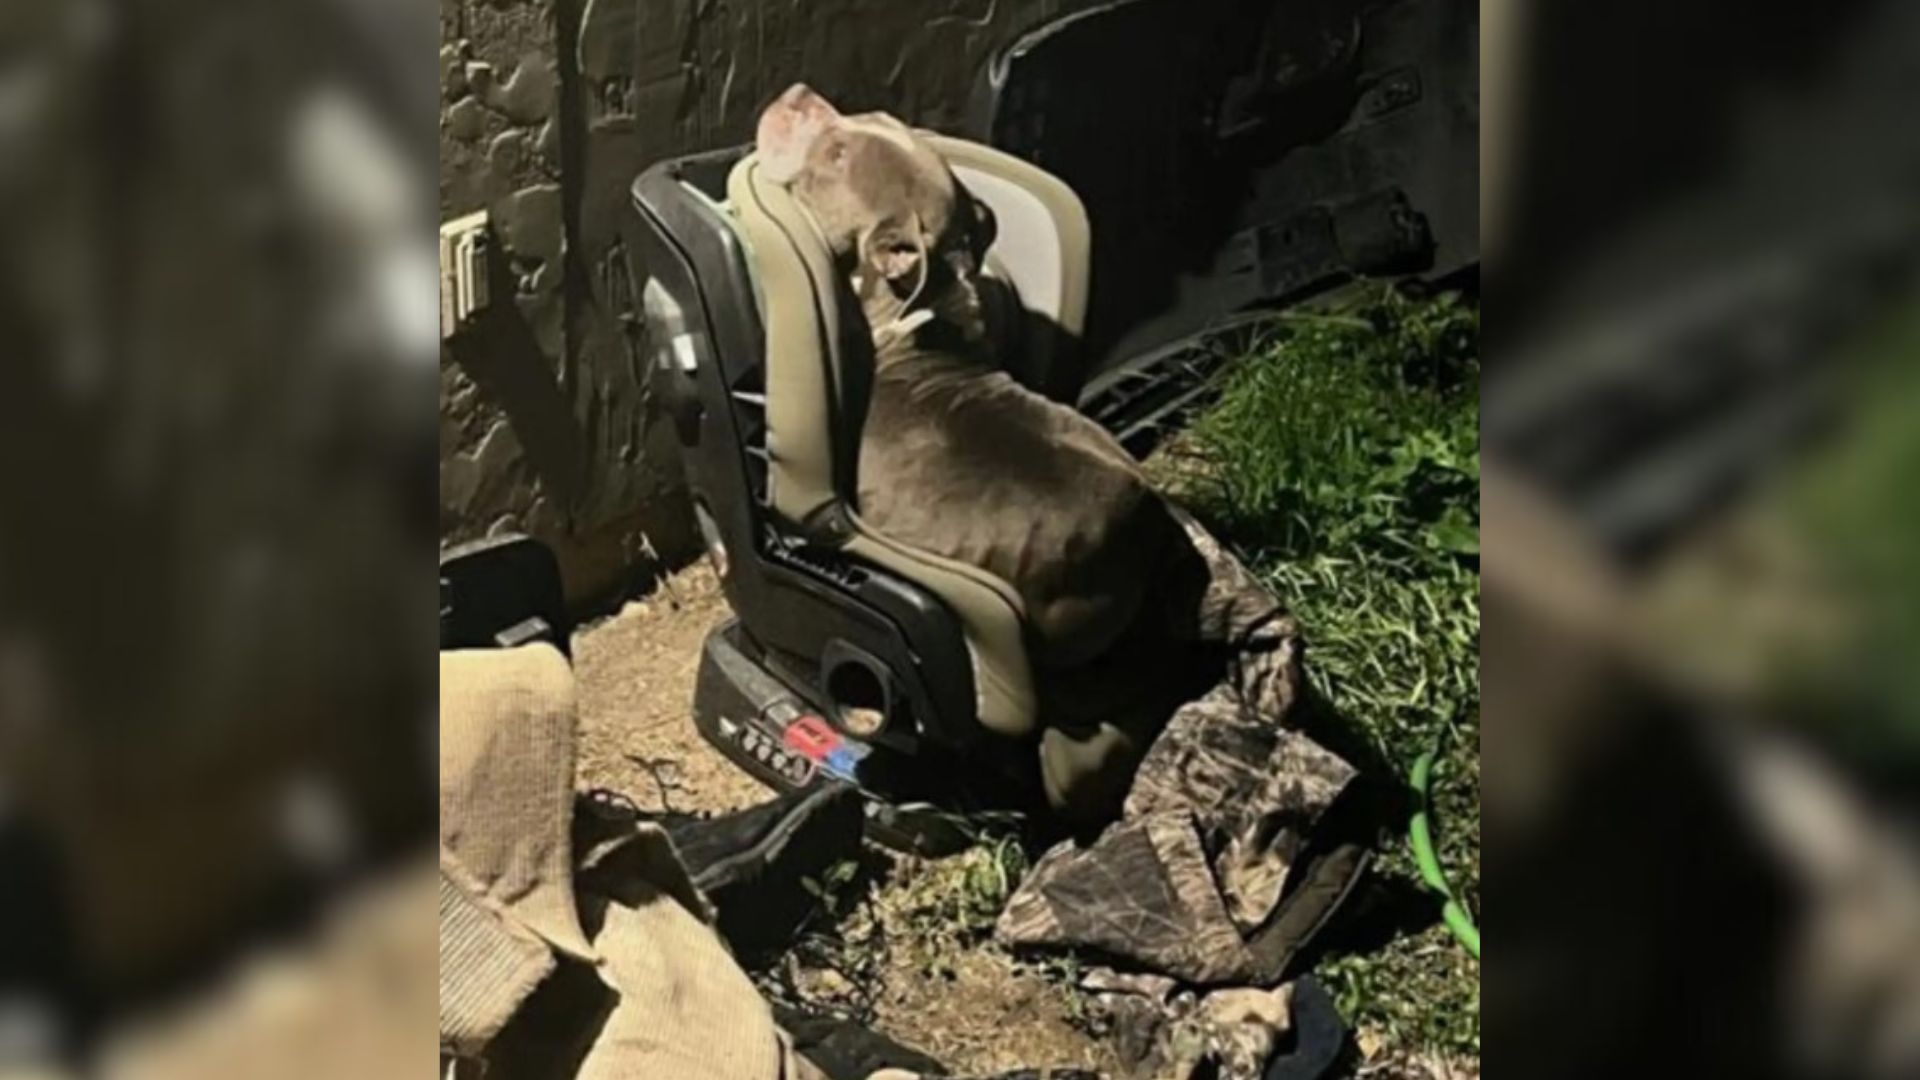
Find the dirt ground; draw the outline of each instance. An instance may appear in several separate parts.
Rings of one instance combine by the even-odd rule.
[[[935,918],[917,918],[953,877],[952,868],[910,860],[895,860],[868,906],[883,932],[852,934],[865,947],[853,980],[816,962],[790,958],[791,980],[813,1000],[836,1004],[856,998],[881,1031],[944,1062],[957,1072],[985,1072],[1046,1065],[1116,1070],[1109,1049],[1073,1024],[1074,998],[1056,982],[1014,960],[986,941],[953,939]],[[705,745],[692,724],[690,709],[701,642],[727,611],[716,577],[704,563],[676,573],[645,599],[629,602],[618,614],[583,627],[574,639],[582,731],[580,769],[582,785],[619,790],[644,808],[716,812],[752,805],[772,793]]]
[[[878,855],[883,878],[857,910],[833,922],[824,950],[817,939],[787,956],[784,971],[757,973],[763,986],[779,983],[799,990],[807,1002],[868,1018],[875,1028],[963,1073],[1049,1066],[1090,1068],[1117,1077],[1125,1075],[1107,1039],[1095,1037],[1076,1021],[1078,999],[1062,982],[1009,956],[985,938],[991,915],[978,910],[954,912],[970,902],[966,880],[985,854],[979,849],[940,863]],[[721,811],[753,805],[772,793],[705,745],[693,726],[689,709],[704,635],[728,613],[717,579],[704,563],[670,576],[646,598],[627,603],[616,615],[583,626],[574,639],[582,733],[580,771],[583,786],[617,789],[648,810]],[[1357,1034],[1365,1061],[1355,1073],[1370,1080],[1476,1080],[1478,1063],[1377,1051],[1378,1035],[1365,1029]]]
[[[720,811],[750,806],[769,797],[770,791],[706,746],[692,724],[691,703],[702,643],[708,630],[728,614],[717,578],[704,562],[675,574],[645,598],[628,602],[616,615],[584,626],[574,637],[581,742],[579,769],[582,784],[621,791],[643,808],[682,811]]]

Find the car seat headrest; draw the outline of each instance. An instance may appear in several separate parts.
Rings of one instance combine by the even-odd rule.
[[[859,424],[864,412],[862,372],[850,369],[848,294],[835,269],[831,252],[810,212],[782,185],[767,177],[751,153],[735,166],[727,183],[736,223],[748,249],[767,337],[766,360],[770,502],[785,519],[805,527],[837,501],[852,499]],[[989,292],[990,317],[998,332],[1014,338],[1004,353],[1015,375],[1033,384],[1070,362],[1069,354],[1084,325],[1090,256],[1085,209],[1065,183],[1032,165],[997,150],[961,139],[932,135],[931,140],[964,185],[991,208],[1000,224],[984,268],[1003,287]]]

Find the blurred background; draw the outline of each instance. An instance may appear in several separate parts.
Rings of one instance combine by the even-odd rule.
[[[432,819],[431,548],[508,523],[566,539],[581,595],[682,556],[684,527],[628,513],[654,486],[645,426],[622,400],[624,369],[609,213],[644,160],[731,138],[788,71],[723,62],[727,41],[693,0],[442,0],[436,40],[425,0],[12,0],[0,5],[0,1075],[84,1060],[109,1075],[424,1075],[431,916],[407,884]],[[1481,9],[1480,284],[1483,295],[1485,885],[1497,899],[1484,1028],[1515,1075],[1613,1075],[1661,1066],[1719,1076],[1907,1076],[1920,1064],[1920,666],[1920,314],[1913,266],[1920,255],[1920,6],[1889,0],[1775,6],[1704,0],[1578,5],[1486,0]],[[480,399],[489,357],[447,357],[433,331],[435,223],[480,207],[502,215],[523,339],[567,395],[539,406],[579,440],[521,446]],[[934,55],[981,58],[1061,3],[946,3],[939,18],[875,0],[849,4],[786,60],[799,67],[849,48],[862,18],[913,22],[915,46],[883,61],[842,57],[857,91],[899,77],[925,123],[965,119]],[[640,146],[635,116],[673,136]]]
[[[425,1034],[431,991],[326,940],[342,919],[391,929],[340,939],[431,973],[431,915],[349,907],[403,855],[423,848],[433,824],[435,278],[432,15],[425,4],[319,0],[267,4],[157,0],[11,0],[0,7],[0,623],[0,1074],[92,1048],[103,1071],[137,1075],[367,1075],[351,1059],[393,1057],[376,1024],[343,1040],[316,1021],[407,1023],[413,1074],[433,1068]],[[285,958],[331,955],[330,982]]]
[[[1920,8],[1904,3],[1761,5],[1710,2],[1555,5],[1506,0],[1483,4],[1482,242],[1487,249],[1483,399],[1483,840],[1497,946],[1485,977],[1485,1034],[1515,1075],[1604,1076],[1659,1068],[1682,1075],[1901,1076],[1920,1068],[1920,783],[1915,479],[1920,479],[1920,304],[1916,304],[1920,178]]]

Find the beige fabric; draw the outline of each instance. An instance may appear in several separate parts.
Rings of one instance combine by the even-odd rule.
[[[769,480],[772,509],[791,522],[804,527],[840,500],[835,488],[836,456],[832,426],[839,415],[839,367],[840,313],[829,254],[807,215],[784,187],[761,178],[756,157],[749,155],[731,171],[727,188],[740,231],[751,253],[768,346],[765,372],[770,461]],[[839,447],[840,455],[852,455],[855,447]]]
[[[331,906],[314,934],[245,956],[229,973],[185,999],[117,1024],[106,1034],[87,1076],[101,1080],[382,1080],[414,1080],[434,1075],[434,1055],[423,1038],[426,1018],[433,1010],[435,958],[428,942],[433,919],[433,887],[426,859],[401,866]]]
[[[664,891],[645,886],[631,901],[608,904],[594,944],[609,958],[600,975],[619,997],[575,1074],[578,1080],[633,1080],[637,1078],[684,1078],[688,1080],[776,1080],[783,1075],[782,1059],[786,1054],[767,1005],[710,928]]]
[[[509,650],[478,650],[440,654],[440,841],[442,866],[455,868],[477,890],[480,901],[498,908],[560,952],[591,962],[597,958],[579,923],[572,882],[571,826],[575,754],[573,676],[562,654],[545,643]]]
[[[572,673],[558,651],[544,644],[519,649],[448,653],[441,656],[441,1045],[460,1056],[481,1060],[490,1078],[609,1080],[780,1080],[803,1075],[777,1032],[768,1007],[707,922],[708,909],[662,831],[650,823],[583,854],[577,880],[570,838],[573,801],[575,721]],[[555,951],[598,964],[555,962]]]
[[[841,322],[831,258],[806,212],[783,187],[760,178],[756,160],[749,155],[729,175],[729,193],[741,232],[752,252],[768,340],[766,386],[770,460],[770,493],[774,511],[803,529],[838,507],[855,532],[851,538],[824,536],[820,539],[843,542],[848,551],[922,585],[946,603],[962,623],[974,674],[977,718],[991,731],[1015,738],[1035,729],[1036,705],[1030,661],[1025,650],[1024,609],[1011,586],[983,570],[891,541],[863,525],[851,506],[851,494],[836,491],[836,467],[837,455],[857,452],[857,435],[848,433],[845,446],[836,446],[832,428],[842,411],[839,396]]]
[[[898,543],[866,526],[855,513],[849,515],[858,533],[846,543],[847,550],[923,586],[940,598],[959,618],[970,650],[976,693],[976,713],[981,724],[998,735],[1016,738],[1030,734],[1036,727],[1038,710],[1030,662],[1025,649],[1025,607],[1010,585],[982,569]]]
[[[423,857],[336,904],[312,939],[247,957],[229,976],[177,1005],[116,1026],[103,1040],[92,1074],[111,1080],[222,1080],[226,1078],[421,1078],[436,1075],[423,1035],[436,963],[427,945],[435,892]],[[593,943],[610,957],[602,969],[567,962],[520,1006],[524,1016],[558,1004],[569,1031],[519,1047],[526,1068],[494,1070],[491,1054],[455,1075],[563,1080],[573,1076],[646,1080],[824,1080],[793,1055],[774,1028],[768,1009],[710,930],[674,897],[691,894],[684,873],[658,830],[630,847],[639,857],[630,866],[664,881],[633,880],[597,919]],[[520,651],[476,653],[455,660],[444,706],[457,743],[501,747],[482,723],[511,728],[572,716],[564,661]],[[449,927],[455,961],[477,979],[492,971],[507,990],[528,985],[527,972],[555,966],[547,944],[505,916],[461,870],[442,862],[438,879],[442,1045],[446,1043]],[[596,987],[606,982],[619,1004],[610,1010],[571,1010],[546,996],[561,990],[568,975]],[[482,785],[450,806],[498,822]],[[527,759],[533,767],[570,779],[571,755],[547,753]],[[518,1017],[495,1042],[495,1049],[525,1031]],[[568,829],[568,819],[541,817],[533,827]],[[465,854],[518,849],[462,844]],[[442,828],[458,837],[471,835],[457,819]],[[464,947],[483,943],[486,956],[463,957]],[[495,699],[513,706],[475,708],[476,702]],[[467,983],[467,992],[484,994],[491,988]],[[0,1068],[0,1076],[36,1075]]]
[[[515,1021],[488,1048],[483,1061],[486,1080],[653,1080],[822,1080],[795,1053],[774,1024],[769,1007],[699,912],[707,910],[661,829],[644,825],[617,845],[596,849],[594,865],[579,876],[583,917],[596,950],[607,959],[597,970],[566,963],[526,1001]]]
[[[508,1023],[535,988],[555,969],[555,958],[549,946],[537,936],[510,921],[503,912],[479,899],[476,889],[460,880],[457,868],[442,866],[439,882],[439,1038],[442,1052],[465,1058],[477,1057]]]

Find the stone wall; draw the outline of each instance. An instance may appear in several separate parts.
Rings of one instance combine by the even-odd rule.
[[[441,369],[440,532],[447,543],[509,528],[532,532],[556,546],[575,600],[629,587],[659,564],[689,558],[696,546],[665,427],[653,425],[622,315],[630,306],[618,225],[631,179],[648,164],[672,155],[747,141],[758,109],[785,85],[804,78],[848,110],[885,109],[927,127],[958,129],[978,74],[994,51],[1037,23],[1093,4],[1092,0],[442,0],[440,142],[442,219],[488,208],[508,273],[494,293],[500,301],[443,353]]]

